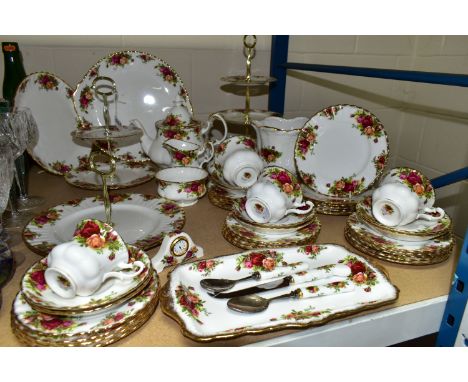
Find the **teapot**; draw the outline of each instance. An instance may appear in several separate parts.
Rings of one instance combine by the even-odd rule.
[[[156,133],[155,139],[148,131],[141,122],[135,119],[133,122],[140,126],[144,134],[141,139],[143,151],[150,157],[152,161],[161,167],[168,167],[171,163],[171,158],[170,154],[162,144],[169,139],[176,139],[190,142],[200,146],[204,146],[207,140],[207,134],[213,126],[214,119],[218,119],[222,122],[224,129],[224,133],[222,138],[213,142],[214,145],[218,145],[226,139],[228,130],[226,122],[222,116],[216,113],[209,116],[208,121],[203,122],[193,119],[191,114],[183,104],[183,98],[178,96],[169,112],[165,118],[155,123]]]

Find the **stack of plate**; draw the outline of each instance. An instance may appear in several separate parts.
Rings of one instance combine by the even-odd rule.
[[[315,203],[317,212],[332,215],[348,215],[354,212],[357,202],[363,199],[363,194],[375,184],[381,176],[386,165],[389,151],[387,136],[382,124],[377,117],[370,112],[360,107],[351,105],[335,105],[326,108],[315,114],[304,126],[298,136],[295,147],[295,161],[298,173],[304,185],[304,196]]]
[[[248,215],[245,209],[245,198],[243,198],[233,203],[232,211],[227,217],[222,232],[227,241],[240,248],[247,249],[274,247],[286,247],[313,243],[317,238],[321,228],[320,222],[316,216],[314,211],[304,215],[299,215],[291,214],[274,223],[263,224],[254,222]]]
[[[452,235],[452,226],[450,217],[446,214],[438,220],[430,221],[419,219],[405,226],[389,227],[377,222],[372,213],[372,198],[368,197],[356,205],[356,212],[348,218],[345,230],[345,238],[356,248],[380,259],[400,264],[423,265],[439,263],[447,259],[451,254],[454,243]]]
[[[63,298],[52,292],[45,281],[44,273],[47,268],[47,258],[43,259],[32,266],[24,275],[21,284],[21,290],[14,300],[11,312],[11,322],[12,330],[21,342],[31,346],[103,346],[113,343],[130,334],[143,325],[151,316],[155,310],[158,303],[159,280],[157,274],[152,268],[150,259],[144,252],[132,246],[128,246],[131,262],[138,260],[145,264],[145,270],[139,275],[129,281],[123,281],[111,279],[105,282],[97,292],[90,296],[79,296],[69,299]]]

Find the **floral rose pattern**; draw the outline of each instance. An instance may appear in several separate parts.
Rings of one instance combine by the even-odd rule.
[[[260,150],[260,154],[262,158],[263,158],[265,162],[270,163],[274,162],[283,155],[282,154],[282,153],[276,150],[274,146],[270,147],[264,147]]]
[[[184,123],[179,116],[180,115],[168,114],[165,119],[164,119],[162,124],[171,128],[173,128],[180,129],[184,127]],[[178,139],[180,138],[176,138],[173,136],[174,137],[167,137],[169,138],[173,138]]]
[[[128,64],[134,61],[131,55],[127,53],[116,53],[107,59],[106,67],[113,66],[123,67]]]
[[[312,259],[316,259],[317,255],[319,255],[323,247],[319,245],[308,245],[298,248],[298,252],[301,253],[305,254],[307,256]]]
[[[217,266],[223,263],[224,262],[220,260],[211,259],[207,260],[203,260],[192,264],[189,268],[189,270],[197,271],[201,273],[204,277],[209,275]]]
[[[42,228],[45,224],[49,224],[54,225],[55,221],[59,219],[60,217],[61,210],[53,209],[49,209],[49,210],[42,214],[33,218],[31,222],[31,224],[37,227]]]
[[[166,202],[161,205],[159,209],[160,212],[167,216],[172,217],[178,212],[180,211],[180,208],[175,204],[170,202]]]
[[[338,111],[342,109],[343,107],[343,105],[338,105],[336,106],[332,106],[325,109],[320,112],[319,115],[320,116],[333,120]]]
[[[196,152],[192,152],[175,150],[171,150],[172,157],[173,159],[178,165],[183,166],[189,166],[194,161],[196,156]]]
[[[291,310],[291,312],[286,314],[283,314],[280,318],[280,319],[287,320],[292,320],[297,321],[309,319],[314,318],[318,318],[321,316],[331,313],[331,309],[320,310],[316,310],[311,306],[309,306],[309,307],[303,310]],[[273,318],[269,320],[272,321],[276,321],[279,319],[275,318]]]
[[[204,323],[199,319],[200,313],[204,313],[206,315],[210,314],[209,313],[204,306],[205,301],[202,300],[199,295],[195,292],[195,288],[191,286],[187,287],[180,283],[177,287],[175,291],[176,297],[176,301],[180,306],[183,312],[200,324]]]
[[[88,108],[91,106],[94,100],[94,96],[90,86],[86,86],[81,90],[79,99],[80,109],[85,112],[87,113]]]
[[[28,239],[35,239],[40,235],[36,232],[34,232],[29,229],[30,228],[25,228],[23,232],[23,236]]]
[[[340,179],[333,182],[333,184],[329,183],[325,185],[329,188],[328,193],[332,195],[341,196],[355,195],[361,193],[364,188],[364,182],[365,178],[363,177],[360,179],[354,179],[354,175],[346,178],[344,176]]]
[[[285,266],[289,264],[283,260],[283,253],[273,250],[266,250],[264,251],[259,251],[241,255],[236,258],[236,270],[239,271],[243,268],[250,269],[257,271],[272,271],[278,266]]]
[[[378,282],[376,273],[369,267],[364,263],[354,256],[350,255],[339,261],[339,262],[347,265],[351,270],[351,274],[347,277],[357,285],[365,286],[364,291],[369,292],[371,291],[371,286],[375,286]]]
[[[205,185],[204,184],[197,181],[192,182],[182,183],[179,186],[178,193],[184,192],[190,195],[196,196],[199,197],[203,196],[206,191]]]
[[[255,150],[256,146],[256,142],[252,138],[244,136],[240,136],[238,137],[239,141],[236,143],[240,144],[241,143],[247,147]]]
[[[86,324],[83,322],[79,323],[71,317],[64,317],[52,315],[48,315],[37,312],[33,310],[24,313],[22,319],[28,324],[35,328],[42,330],[47,331],[53,334],[59,334],[68,332],[73,330],[79,326]]]
[[[171,266],[179,263],[180,262],[184,262],[193,258],[196,257],[196,253],[198,252],[198,248],[196,246],[192,246],[187,252],[182,260],[183,261],[178,261],[171,255],[165,255],[161,261],[167,268],[167,266]]]
[[[97,325],[96,328],[99,327],[103,327],[107,326],[112,325],[121,321],[132,313],[132,311],[127,311],[123,312],[119,311],[119,312],[110,313],[105,316]]]
[[[166,81],[170,83],[175,86],[176,85],[178,80],[177,76],[173,70],[167,65],[162,64],[158,64],[160,65],[155,66],[160,76]]]
[[[374,142],[378,142],[378,138],[384,135],[383,127],[380,123],[377,118],[370,113],[362,109],[358,109],[355,113],[351,115],[356,121],[357,125],[353,124],[353,128],[354,127],[361,131],[361,135],[365,135],[370,139],[374,139]]]
[[[115,253],[121,249],[122,249],[122,245],[118,238],[117,232],[109,225],[98,220],[86,220],[79,223],[74,233],[74,240],[78,242],[81,246],[85,246],[97,251],[99,253],[103,253],[103,249],[107,249],[111,252],[108,257],[110,261],[115,259]]]
[[[39,88],[42,89],[49,91],[50,90],[58,90],[58,82],[56,78],[50,75],[46,74],[39,74],[34,82],[38,84],[39,84]]]
[[[304,183],[305,184],[311,187],[315,185],[315,178],[316,178],[315,174],[309,174],[299,170],[299,174]]]
[[[388,154],[386,151],[382,151],[382,153],[373,158],[373,162],[376,169],[377,173],[380,173],[385,167],[387,160]]]
[[[145,54],[141,54],[137,57],[139,57],[143,63],[147,63],[151,61],[154,61],[154,58],[152,56]]]
[[[424,176],[416,170],[411,169],[407,168],[397,168],[395,170],[396,174],[402,182],[412,190],[420,197],[424,197],[429,199],[434,197],[434,191],[432,186],[429,180]]]
[[[276,167],[266,168],[264,171],[267,176],[287,195],[294,198],[302,196],[302,191],[301,187],[299,183],[291,173],[287,170]]]
[[[67,164],[63,161],[55,161],[57,162],[49,163],[49,165],[53,170],[58,172],[61,174],[65,174],[71,171],[72,169],[72,165],[69,165]]]
[[[312,150],[317,138],[317,132],[318,126],[310,127],[312,126],[307,126],[303,128],[298,138],[295,148],[295,155],[305,161],[306,156],[309,151]]]

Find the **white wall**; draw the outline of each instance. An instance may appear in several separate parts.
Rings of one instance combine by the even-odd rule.
[[[339,103],[352,103],[369,109],[381,119],[389,135],[391,156],[391,165],[407,165],[421,170],[431,178],[468,165],[468,89],[453,87],[309,72],[289,71],[287,83],[285,115],[290,116],[309,116],[326,106]],[[172,65],[181,76],[188,89],[198,118],[203,119],[211,113],[219,110],[243,107],[244,98],[219,80],[222,76],[245,73],[245,59],[242,52],[242,36],[0,36],[1,41],[18,41],[24,58],[26,72],[45,70],[54,73],[73,86],[78,82],[90,66],[103,56],[117,50],[126,49],[144,50],[162,58]],[[292,36],[290,40],[289,61],[340,65],[350,65],[383,68],[448,72],[468,74],[468,36]],[[463,237],[468,224],[468,182],[466,181],[437,190],[437,204],[447,210],[454,220],[456,233]],[[268,74],[271,36],[258,36],[257,50],[252,69],[254,74]],[[251,107],[262,109],[267,108],[267,94],[265,90],[259,96],[253,97]],[[0,81],[3,81],[3,61],[0,61]]]

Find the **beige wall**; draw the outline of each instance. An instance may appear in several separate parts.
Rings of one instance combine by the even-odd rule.
[[[468,165],[468,89],[462,88],[308,72],[290,71],[287,82],[285,115],[290,116],[309,116],[326,106],[339,103],[352,103],[368,108],[382,120],[390,137],[391,165],[407,165],[421,170],[431,178]],[[73,86],[93,63],[105,55],[119,49],[134,49],[147,51],[164,59],[173,66],[183,79],[190,92],[196,115],[203,120],[211,112],[225,109],[243,107],[244,98],[219,80],[221,76],[244,73],[245,67],[241,36],[0,36],[1,41],[19,41],[24,58],[26,72],[45,70],[55,73]],[[288,61],[342,65],[448,72],[468,74],[468,36],[291,36]],[[462,237],[468,225],[468,181],[437,190],[437,204],[445,208],[454,219],[456,233]],[[258,35],[257,52],[252,66],[254,74],[268,74],[271,37]],[[264,89],[252,101],[252,107],[263,109],[267,108],[267,95]],[[0,64],[0,81],[3,81],[3,60]]]

